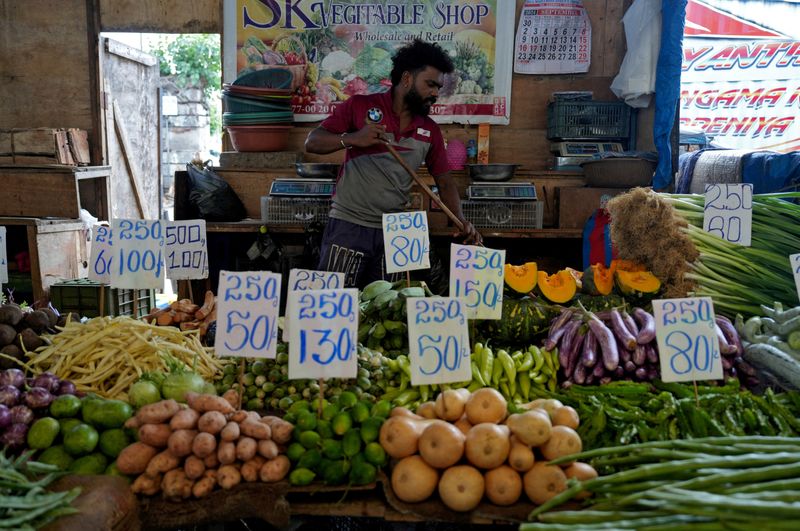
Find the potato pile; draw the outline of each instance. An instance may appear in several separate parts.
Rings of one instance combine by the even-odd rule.
[[[154,308],[143,319],[149,323],[161,326],[178,326],[182,331],[191,330],[198,330],[201,339],[205,336],[211,323],[216,321],[216,297],[211,290],[206,292],[203,305],[199,306],[188,299],[181,299],[173,302],[167,307],[162,309]]]
[[[469,511],[475,508],[485,496],[494,505],[507,506],[516,503],[523,491],[533,503],[541,504],[567,488],[567,480],[571,477],[585,479],[598,476],[589,464],[573,462],[560,466],[548,465],[547,461],[582,451],[582,442],[576,431],[580,421],[575,410],[555,400],[538,400],[523,406],[523,412],[507,416],[507,402],[496,389],[482,388],[470,394],[466,389],[446,390],[435,401],[421,404],[416,414],[404,408],[394,408],[389,419],[383,425],[380,434],[381,445],[390,456],[398,460],[391,473],[392,490],[399,499],[413,503],[426,500],[437,490],[445,505],[455,511]]]
[[[165,498],[174,500],[192,497],[201,498],[209,494],[217,484],[226,491],[243,481],[275,482],[282,480],[290,469],[290,461],[282,452],[282,446],[290,440],[295,426],[277,417],[260,415],[253,411],[236,410],[235,406],[239,401],[235,391],[222,396],[187,393],[188,409],[173,400],[166,400],[143,406],[125,427],[138,428],[139,441],[125,448],[117,458],[117,467],[123,474],[138,475],[132,486],[133,493],[155,496],[160,490]]]
[[[4,355],[0,359],[0,369],[18,368],[18,364],[13,361],[15,359],[21,362],[25,362],[25,353],[33,351],[46,343],[39,337],[43,334],[52,334],[57,333],[56,327],[63,327],[70,319],[74,321],[80,318],[75,314],[69,314],[59,315],[52,307],[44,307],[39,309],[25,308],[13,303],[0,304],[0,353]]]

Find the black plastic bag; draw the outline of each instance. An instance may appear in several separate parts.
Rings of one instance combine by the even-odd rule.
[[[189,178],[189,201],[197,210],[199,217],[207,221],[229,222],[240,221],[246,217],[246,211],[242,202],[227,182],[207,167],[199,167],[191,163],[186,165]]]

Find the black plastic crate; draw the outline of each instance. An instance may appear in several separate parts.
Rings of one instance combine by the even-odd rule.
[[[56,283],[50,287],[50,301],[59,312],[74,312],[84,317],[96,317],[100,315],[100,292],[104,289],[104,308],[103,315],[110,316],[128,316],[139,318],[148,314],[155,304],[155,289],[122,289],[112,288],[89,279],[83,278]]]
[[[635,110],[626,104],[621,102],[573,101],[555,101],[548,104],[547,131],[547,138],[551,140],[576,140],[609,139],[627,140],[631,137],[634,129]]]

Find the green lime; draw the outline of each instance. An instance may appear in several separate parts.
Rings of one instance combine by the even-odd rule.
[[[80,475],[98,475],[103,474],[108,464],[108,459],[102,453],[92,453],[92,454],[81,457],[72,462],[72,463],[69,467],[69,471]]]
[[[342,458],[343,454],[341,441],[328,438],[329,439],[323,439],[321,444],[322,450],[323,455],[327,458],[333,460]]]
[[[323,407],[322,414],[322,419],[330,421],[339,413],[340,409],[337,404],[329,404]]]
[[[321,438],[319,434],[311,430],[301,432],[298,440],[303,447],[308,449],[316,447],[319,443]]]
[[[133,414],[133,409],[129,403],[119,400],[92,400],[84,403],[82,410],[83,421],[94,426],[106,428],[120,428]]]
[[[69,455],[61,445],[57,445],[46,449],[38,457],[36,461],[57,466],[60,470],[67,470],[74,459],[73,457]]]
[[[90,425],[84,423],[80,423],[64,433],[63,438],[63,442],[65,450],[72,455],[81,455],[93,452],[98,443],[99,437],[98,432]]]
[[[30,448],[37,449],[42,449],[49,448],[54,442],[60,431],[60,424],[55,418],[49,417],[43,417],[34,422],[27,434],[27,443]]]
[[[354,392],[347,391],[343,391],[339,396],[338,402],[341,408],[350,408],[356,405],[358,400]]]
[[[77,425],[81,423],[80,419],[76,418],[63,418],[58,420],[60,427],[60,431],[63,436],[68,430]]]
[[[298,486],[304,486],[310,484],[313,480],[316,474],[312,471],[304,468],[297,468],[291,472],[289,476],[289,481],[291,485]]]
[[[317,417],[313,413],[306,411],[302,411],[297,414],[296,427],[302,431],[310,430],[314,430],[317,426]]]
[[[306,451],[305,447],[298,442],[293,442],[295,443],[290,444],[286,451],[286,454],[290,461],[295,462],[299,460]]]
[[[366,461],[378,467],[384,466],[387,462],[387,454],[379,442],[369,442],[364,449],[364,454]]]
[[[365,420],[362,424],[360,430],[362,440],[366,443],[374,442],[378,439],[381,427],[384,421],[383,418],[377,417],[372,417]]]
[[[318,419],[317,424],[315,431],[317,431],[323,439],[333,437],[333,431],[331,427],[331,421],[323,419]]]
[[[289,407],[288,412],[294,413],[299,415],[299,413],[304,412],[310,412],[310,403],[306,400],[298,400]]]
[[[323,469],[323,480],[326,485],[340,485],[345,483],[351,465],[345,460],[338,460],[336,461],[332,461],[326,464]]]
[[[342,442],[342,448],[344,455],[351,458],[360,452],[361,448],[361,438],[358,428],[345,433]]]
[[[50,414],[56,418],[60,418],[75,417],[80,412],[82,404],[81,399],[74,395],[66,394],[57,397],[50,405]]]
[[[375,466],[367,462],[363,463],[355,463],[354,461],[349,474],[349,478],[352,484],[357,485],[365,485],[375,481],[377,474],[377,470]]]
[[[306,468],[310,470],[313,470],[319,465],[322,458],[320,451],[315,448],[307,450],[300,459],[297,464],[297,468]]]
[[[349,431],[352,427],[353,422],[351,416],[346,412],[340,412],[335,416],[331,422],[331,426],[335,434],[342,436]]]
[[[363,422],[370,417],[370,408],[368,404],[360,400],[353,408],[351,413],[354,421],[359,424]]]
[[[110,458],[115,459],[124,448],[128,446],[131,442],[124,430],[119,428],[103,431],[99,438],[99,448],[101,452]]]

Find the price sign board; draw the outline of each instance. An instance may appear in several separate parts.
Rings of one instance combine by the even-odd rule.
[[[116,219],[112,222],[112,233],[114,237],[114,260],[111,268],[110,281],[112,288],[142,289],[147,288],[162,289],[165,275],[163,264],[164,230],[164,223],[159,220],[142,220]]]
[[[206,220],[186,220],[184,221],[167,221],[165,235],[165,257],[167,278],[175,280],[200,279],[208,278],[208,266],[206,232]]]
[[[465,314],[468,319],[500,319],[502,311],[502,299],[504,276],[505,250],[495,250],[483,247],[465,245],[451,244],[449,296],[456,298],[463,298],[466,310]]]
[[[443,384],[470,381],[472,377],[470,362],[470,347],[467,324],[464,314],[465,309],[461,298],[407,298],[407,312],[409,336],[409,357],[411,369],[411,385]]]
[[[356,378],[358,369],[356,356],[359,303],[357,288],[341,289],[312,290],[296,293],[297,301],[287,319],[292,321],[289,351],[289,379],[348,378]]]
[[[259,271],[234,272],[220,271],[215,348],[218,355],[223,356],[275,358],[278,333],[279,303],[281,288],[281,274]]]
[[[7,232],[6,227],[0,225],[0,285],[8,282],[7,246],[6,242],[7,236]]]
[[[92,242],[88,278],[102,284],[110,284],[111,278],[111,269],[113,265],[113,249],[112,232],[111,228],[105,225],[96,225],[94,228],[94,237]]]
[[[800,254],[794,254],[790,256],[790,262],[793,273],[797,291],[798,295],[798,300],[800,300]]]
[[[705,188],[705,198],[703,224],[703,230],[730,242],[745,246],[751,246],[752,209],[753,185],[744,183],[723,183],[719,184],[708,184]]]
[[[287,302],[285,314],[287,316],[292,315],[294,306],[296,299],[295,292],[300,292],[309,290],[326,289],[342,289],[344,286],[344,273],[338,272],[331,272],[302,269],[290,269],[288,289]],[[291,335],[292,320],[288,318],[284,320],[283,335],[284,341],[287,341]]]
[[[384,249],[387,273],[392,273],[430,268],[429,251],[430,246],[428,230],[427,215],[425,211],[407,212],[384,214],[382,222],[383,227]]]
[[[717,337],[715,331],[715,317],[711,298],[707,297],[697,298],[652,300],[656,325],[656,335],[659,353],[662,380],[666,382],[679,382],[720,379],[724,377]]]

